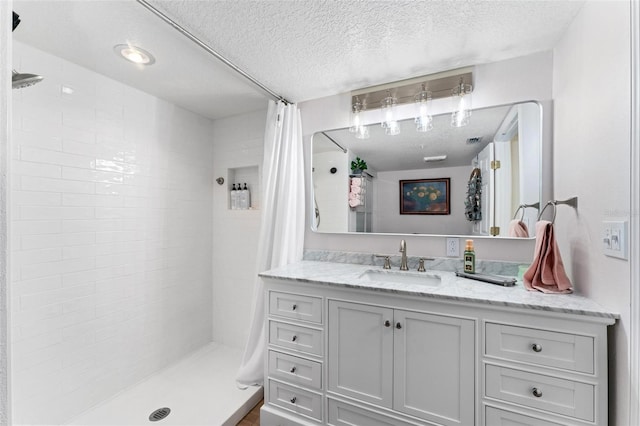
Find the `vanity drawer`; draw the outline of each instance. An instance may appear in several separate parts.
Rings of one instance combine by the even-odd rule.
[[[269,343],[294,350],[319,356],[322,356],[323,352],[322,343],[323,345],[322,330],[286,323],[275,321],[270,321],[269,338]]]
[[[416,423],[411,423],[383,415],[377,412],[372,411],[340,401],[328,399],[328,425],[335,426],[416,426]],[[422,425],[425,423],[419,423]],[[427,425],[431,425],[429,422]]]
[[[271,380],[269,382],[269,403],[283,408],[304,416],[320,421],[322,420],[322,397],[321,395],[279,382]]]
[[[317,323],[322,323],[322,298],[294,294],[271,291],[269,295],[269,314],[274,315]]]
[[[593,374],[594,370],[594,338],[590,337],[565,333],[493,323],[486,323],[485,330],[485,337],[486,341],[485,350],[486,355],[517,361]]]
[[[485,367],[485,395],[489,397],[551,412],[574,417],[584,420],[593,421],[594,417],[595,390],[593,385],[504,367],[488,364]]]
[[[295,384],[316,389],[322,389],[321,376],[322,378],[322,364],[314,361],[274,351],[269,351],[269,358],[268,371],[269,377],[277,378]]]
[[[489,406],[485,406],[485,415],[484,426],[513,426],[515,425],[520,426],[565,426],[561,423],[551,422],[509,411],[504,410]]]

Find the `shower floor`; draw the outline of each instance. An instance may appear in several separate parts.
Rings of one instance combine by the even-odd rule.
[[[217,425],[234,426],[262,399],[262,387],[251,387],[245,390],[238,389],[235,383],[235,377],[243,351],[211,343],[181,360],[77,417],[70,425],[108,425],[112,426],[137,425],[179,426],[190,425]],[[147,419],[155,409],[169,407],[172,411],[166,418],[152,423]]]

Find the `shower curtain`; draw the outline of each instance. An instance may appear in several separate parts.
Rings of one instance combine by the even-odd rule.
[[[263,193],[263,205],[257,259],[257,272],[261,272],[303,259],[305,195],[304,188],[304,164],[300,115],[297,105],[270,102],[268,109],[264,145],[264,155],[262,171]],[[264,364],[264,353],[266,345],[263,283],[260,277],[256,277],[251,328],[240,368],[236,377],[237,385],[243,388],[250,385],[263,384]]]

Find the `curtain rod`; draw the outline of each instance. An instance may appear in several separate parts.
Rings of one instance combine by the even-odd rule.
[[[342,153],[347,153],[347,149],[346,149],[343,147],[336,141],[324,132],[321,132],[322,136],[323,135],[333,143],[340,149],[344,152]]]
[[[184,28],[158,9],[153,6],[145,0],[135,0],[141,5],[178,31],[190,40],[199,46],[233,70],[239,74],[266,93],[270,97],[276,101],[281,101],[285,104],[291,104],[291,102],[286,99],[261,83],[256,79],[227,59],[208,45]]]

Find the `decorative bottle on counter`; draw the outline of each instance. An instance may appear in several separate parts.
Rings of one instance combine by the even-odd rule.
[[[236,187],[234,183],[230,192],[230,201],[232,211],[237,209],[238,190],[237,192]]]
[[[464,272],[472,274],[475,273],[475,253],[473,245],[473,240],[466,240],[466,244],[463,259],[464,257]]]

